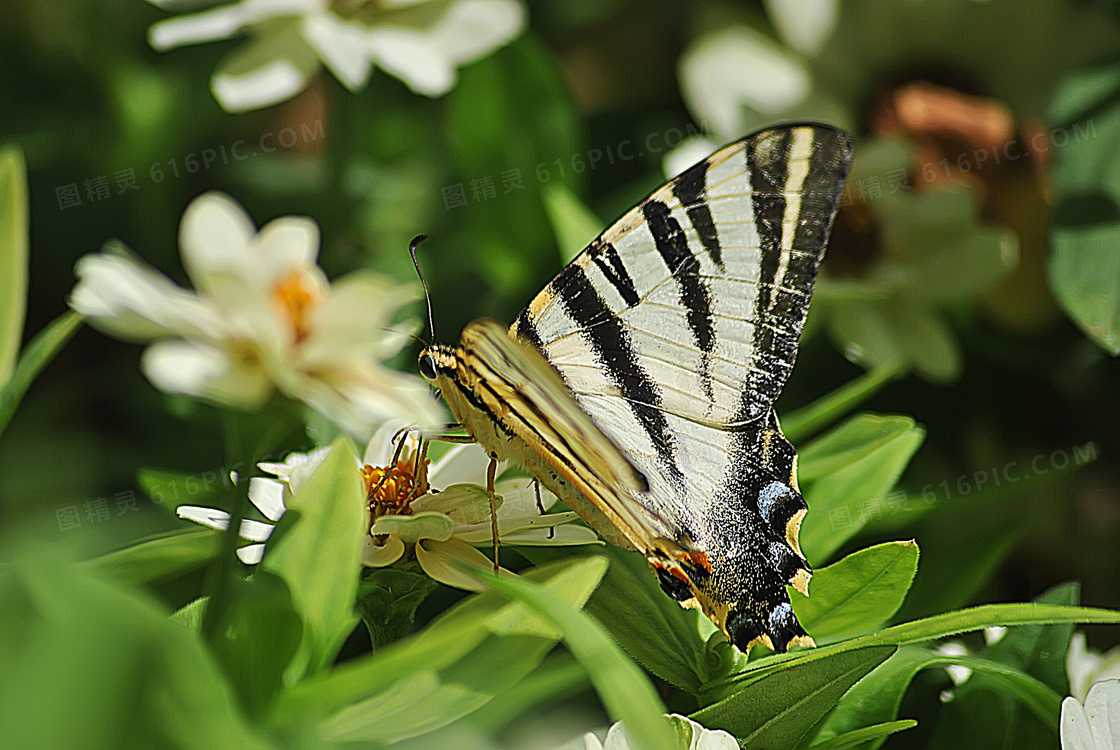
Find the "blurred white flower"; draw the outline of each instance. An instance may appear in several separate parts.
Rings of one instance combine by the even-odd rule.
[[[243,409],[258,409],[275,389],[305,402],[355,435],[366,437],[386,418],[431,426],[440,421],[440,411],[420,377],[394,372],[381,362],[399,351],[407,339],[407,327],[393,320],[401,307],[414,298],[413,291],[367,273],[353,273],[332,285],[316,263],[319,247],[319,228],[307,217],[281,217],[257,231],[251,219],[231,197],[209,192],[194,200],[184,212],[179,235],[182,261],[196,291],[181,288],[153,268],[130,256],[103,253],[84,256],[76,265],[78,280],[69,304],[102,331],[130,340],[155,340],[145,351],[140,365],[151,382],[163,391],[193,396]]]
[[[839,0],[764,0],[764,5],[775,29],[787,45],[806,56],[813,56],[818,52],[831,35],[836,26],[839,14]]]
[[[722,730],[709,730],[702,725],[684,716],[673,714],[668,717],[676,730],[678,745],[672,750],[738,750],[739,744],[731,734]],[[630,750],[631,746],[623,724],[619,722],[611,726],[606,735],[605,740],[601,740],[593,733],[586,733],[583,737],[583,750]]]
[[[1061,713],[1060,736],[1062,750],[1118,750],[1120,746],[1120,680],[1113,679],[1095,683],[1088,693],[1083,705],[1072,696],[1063,700]]]
[[[421,568],[432,578],[453,587],[477,590],[475,580],[458,569],[457,563],[492,571],[492,562],[475,547],[492,547],[492,525],[488,494],[485,487],[473,482],[485,475],[490,460],[482,447],[474,443],[456,446],[429,467],[417,454],[419,444],[412,431],[400,439],[400,423],[386,423],[371,439],[358,468],[368,500],[368,531],[362,561],[368,567],[384,567],[399,560],[410,546]],[[507,466],[499,464],[495,488],[498,504],[497,516],[500,545],[518,546],[577,545],[602,543],[588,527],[571,524],[579,518],[573,512],[545,513],[558,499],[546,490],[540,490],[540,506],[531,478],[500,478]],[[328,455],[329,447],[306,453],[291,453],[283,463],[261,463],[258,467],[278,478],[251,478],[248,497],[264,516],[275,524],[286,510],[286,498],[300,489]],[[247,565],[259,562],[274,525],[247,519],[241,523],[240,536],[254,543],[238,549],[238,555]],[[228,527],[229,515],[223,511],[199,506],[180,506],[178,516],[221,530]],[[431,489],[434,483],[443,491]]]
[[[350,91],[364,89],[375,64],[404,82],[415,92],[432,97],[443,95],[455,85],[458,67],[483,57],[517,37],[524,25],[525,13],[521,0],[244,0],[215,7],[213,2],[188,3],[183,0],[148,0],[163,9],[180,12],[208,8],[187,16],[159,21],[149,29],[149,44],[159,51],[247,34],[252,39],[220,61],[210,83],[214,96],[226,111],[239,112],[275,105],[303,90],[323,64]]]
[[[1116,647],[1103,654],[1099,651],[1087,647],[1085,635],[1079,631],[1072,636],[1066,659],[1067,674],[1070,685],[1070,695],[1084,703],[1091,686],[1095,683],[1107,680],[1120,679],[1120,647]]]

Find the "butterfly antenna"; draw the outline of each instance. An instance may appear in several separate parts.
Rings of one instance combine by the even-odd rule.
[[[417,256],[417,246],[426,239],[426,234],[419,234],[410,242],[409,248],[416,272],[424,290],[429,318],[429,331],[434,341],[435,336],[434,331],[434,323],[430,295],[427,285],[420,268]]]

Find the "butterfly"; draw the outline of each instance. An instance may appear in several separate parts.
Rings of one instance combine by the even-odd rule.
[[[665,592],[683,606],[701,609],[741,651],[760,643],[776,651],[814,643],[796,619],[786,585],[807,595],[811,569],[800,549],[798,535],[807,506],[797,487],[796,450],[783,436],[773,405],[791,371],[814,284],[851,161],[852,141],[848,133],[817,122],[768,127],[729,144],[659,188],[598,237],[532,300],[509,328],[485,319],[467,324],[456,347],[433,345],[420,352],[419,371],[443,396],[458,422],[495,458],[521,464],[607,540],[645,555]]]

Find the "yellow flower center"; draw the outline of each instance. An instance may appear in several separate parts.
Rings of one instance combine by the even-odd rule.
[[[308,320],[312,310],[319,300],[319,296],[316,290],[308,284],[303,275],[297,270],[293,270],[273,287],[273,296],[287,315],[294,333],[295,343],[299,344],[306,338],[309,332],[309,325]]]
[[[373,467],[366,464],[360,471],[366,494],[371,523],[381,516],[388,515],[408,515],[411,511],[411,503],[428,492],[430,488],[427,481],[427,467],[429,460],[424,458],[417,462],[413,456],[406,456],[399,459],[394,467]]]

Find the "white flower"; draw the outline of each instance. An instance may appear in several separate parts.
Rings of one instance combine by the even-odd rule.
[[[764,5],[776,31],[790,47],[807,56],[813,56],[818,52],[831,35],[837,24],[839,13],[839,0],[764,0]]]
[[[1061,713],[1060,736],[1062,750],[1120,750],[1120,680],[1113,679],[1095,683],[1092,687],[1083,705],[1072,696],[1064,699]]]
[[[149,43],[158,51],[246,34],[252,39],[220,62],[210,84],[215,97],[225,110],[236,113],[281,103],[305,88],[322,64],[352,92],[366,87],[374,64],[406,83],[414,92],[432,97],[444,94],[455,85],[457,67],[485,56],[518,36],[524,25],[524,7],[518,0],[248,0],[243,0],[155,23],[149,31]],[[149,0],[172,11],[196,9],[176,0]]]
[[[159,389],[246,409],[259,408],[276,389],[313,407],[348,431],[366,438],[377,423],[393,418],[429,425],[440,422],[440,411],[422,380],[390,370],[380,362],[400,350],[408,334],[394,319],[400,307],[414,298],[412,291],[367,273],[353,273],[332,285],[317,264],[319,228],[307,217],[281,217],[257,231],[251,219],[231,197],[209,192],[194,200],[184,212],[179,237],[183,263],[197,291],[185,290],[154,269],[132,257],[106,253],[86,255],[75,265],[79,280],[69,304],[106,333],[132,340],[155,340],[143,354],[141,366],[148,379]]]
[[[1080,701],[1084,702],[1091,686],[1095,683],[1107,680],[1120,679],[1120,647],[1116,647],[1103,654],[1097,650],[1088,648],[1084,633],[1078,632],[1072,636],[1066,659],[1067,674],[1070,685],[1070,695]]]
[[[676,732],[678,743],[675,750],[738,750],[739,744],[731,734],[722,730],[709,730],[702,725],[686,717],[674,714],[668,717],[672,723]],[[582,750],[630,750],[631,746],[622,723],[618,722],[611,726],[606,735],[605,740],[601,741],[594,733],[586,733],[583,737]]]
[[[363,554],[363,565],[380,568],[398,561],[410,546],[420,566],[431,578],[455,587],[476,590],[476,581],[456,568],[460,562],[482,569],[492,569],[492,562],[475,547],[492,547],[492,523],[488,493],[476,480],[485,477],[489,461],[484,448],[474,443],[456,446],[430,466],[417,456],[418,442],[411,431],[401,443],[399,423],[385,423],[372,438],[358,467],[368,499],[369,529]],[[579,518],[573,512],[545,513],[557,500],[554,494],[541,489],[539,506],[531,478],[501,478],[506,466],[499,464],[495,489],[498,503],[497,520],[501,546],[579,545],[600,543],[596,534],[588,528],[571,524]],[[258,467],[278,478],[251,478],[248,497],[264,516],[275,524],[286,510],[285,497],[298,491],[326,458],[328,447],[310,453],[290,453],[283,463],[261,463]],[[238,532],[245,539],[256,543],[238,549],[238,556],[249,565],[259,562],[274,525],[246,519]],[[218,529],[228,528],[229,514],[219,510],[196,506],[180,506],[178,516]]]

